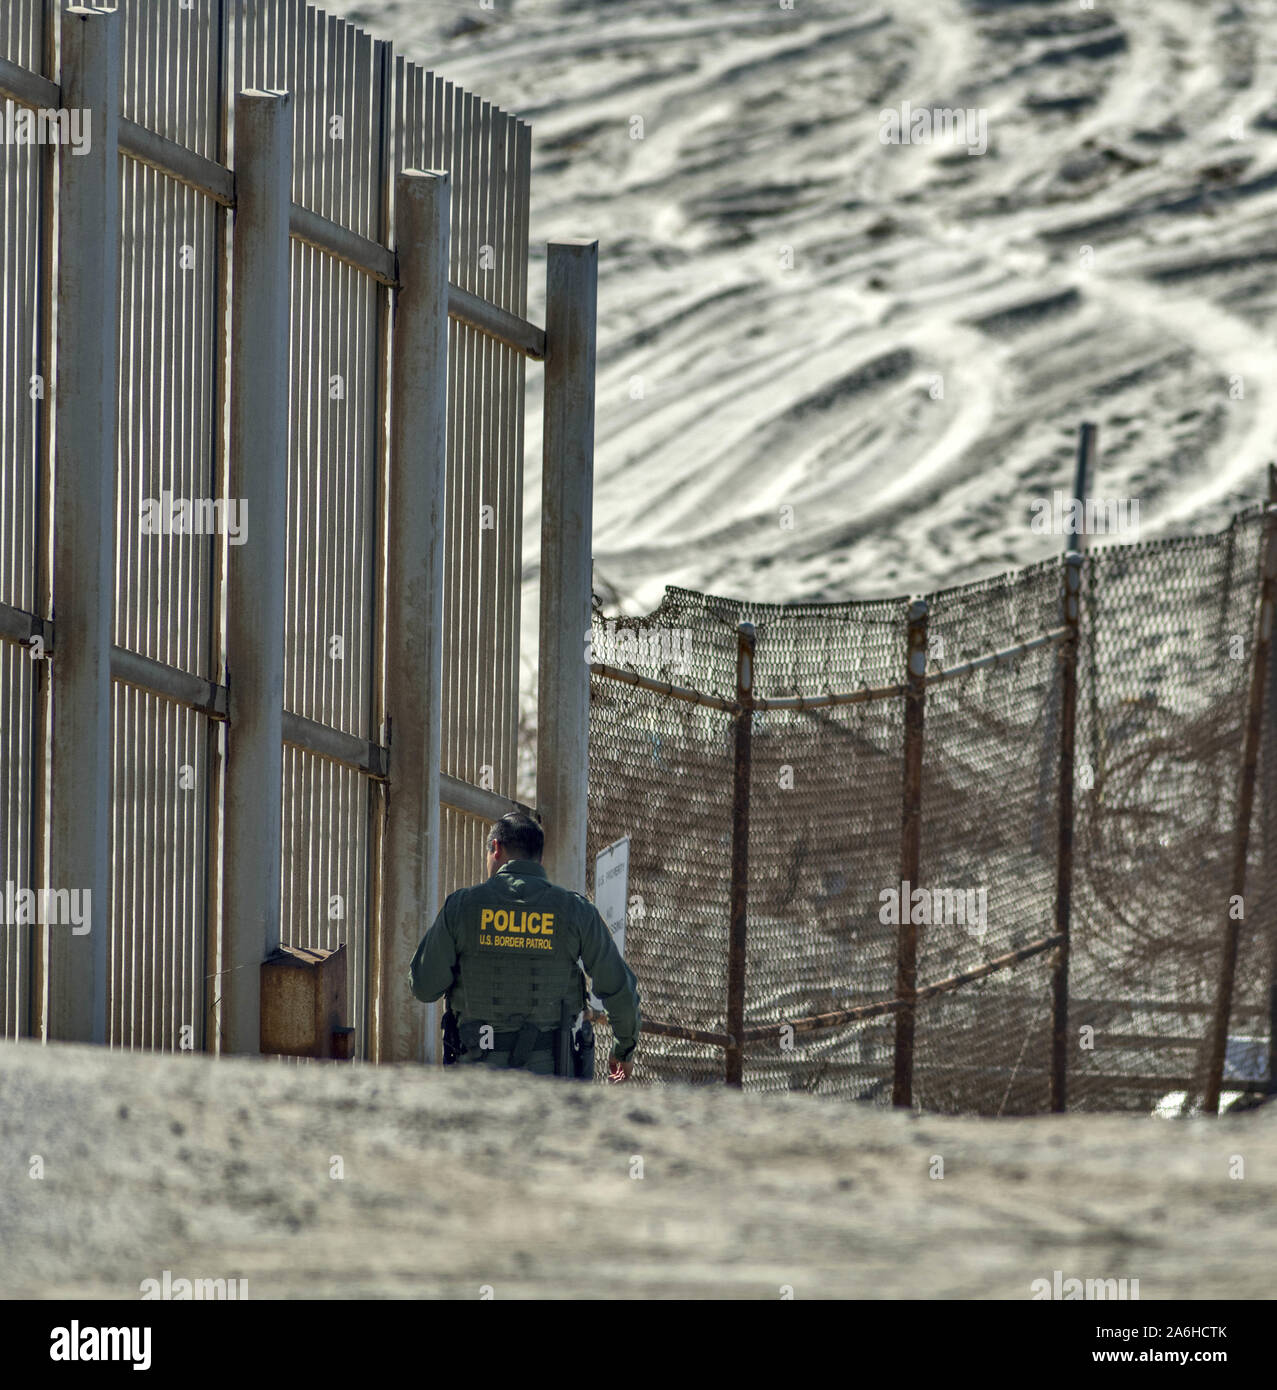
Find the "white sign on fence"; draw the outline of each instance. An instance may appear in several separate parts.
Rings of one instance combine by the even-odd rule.
[[[597,856],[594,881],[594,899],[596,907],[611,931],[619,951],[624,955],[626,919],[628,900],[628,868],[630,839],[628,835],[603,849]],[[591,993],[588,1006],[595,1011],[603,1010],[603,1002]]]

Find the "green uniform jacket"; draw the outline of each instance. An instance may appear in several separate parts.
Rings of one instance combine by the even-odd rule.
[[[607,924],[588,898],[552,884],[538,861],[508,860],[488,881],[451,893],[417,949],[409,970],[412,992],[421,1002],[434,1002],[451,990],[450,1003],[459,1020],[490,1024],[499,1031],[517,1029],[524,1020],[548,1029],[558,1027],[561,1000],[570,999],[574,1014],[582,1002],[578,956],[591,977],[594,992],[603,1000],[614,1035],[613,1056],[627,1061],[637,1046],[640,1020],[636,978],[619,953]]]

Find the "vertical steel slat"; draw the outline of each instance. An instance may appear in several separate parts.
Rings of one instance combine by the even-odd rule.
[[[365,693],[368,736],[385,745],[388,741],[385,690],[387,622],[387,594],[381,557],[387,554],[388,525],[386,515],[390,446],[388,421],[392,390],[388,368],[391,326],[391,292],[387,286],[372,286],[375,306],[375,418],[373,465],[369,470],[368,539],[365,562],[371,573],[363,623],[373,636]],[[365,931],[365,969],[355,1011],[356,1051],[360,1059],[370,1059],[374,1053],[373,1029],[383,965],[382,953],[384,856],[387,797],[385,785],[378,780],[365,787],[367,814],[365,821],[367,877],[364,897]],[[391,232],[395,163],[393,140],[396,89],[393,49],[388,42],[374,44],[374,111],[377,167],[371,184],[374,236],[382,245],[396,244]]]
[[[118,127],[120,55],[118,15],[80,10],[62,16],[62,93],[67,106],[91,111],[95,134],[91,150],[80,157],[59,160],[58,321],[60,334],[57,397],[58,476],[54,568],[60,646],[57,697],[53,707],[54,743],[58,758],[52,790],[49,887],[88,890],[95,919],[88,934],[78,936],[50,928],[55,990],[50,1035],[66,1040],[105,1041],[110,834],[110,673],[113,537],[109,519],[114,513],[119,271],[119,210]]]
[[[221,751],[224,726],[219,722],[203,721],[206,777],[203,797],[205,834],[202,862],[204,890],[203,917],[203,952],[196,962],[200,1015],[196,1022],[195,1048],[215,1052],[219,1046],[221,936],[222,925],[221,796],[223,775]],[[231,497],[227,471],[225,414],[228,392],[228,340],[230,213],[214,206],[212,248],[214,270],[213,309],[210,460],[213,496]],[[211,151],[222,164],[229,160],[230,92],[240,55],[231,37],[242,32],[242,6],[229,0],[218,0],[216,63],[217,79]],[[225,569],[223,544],[208,551],[206,628],[206,673],[219,683],[225,683],[222,602]]]
[[[339,670],[341,694],[331,721],[347,731],[359,733],[357,695],[361,680],[365,634],[357,619],[364,580],[357,566],[359,513],[356,490],[366,461],[363,425],[369,405],[364,356],[363,298],[358,285],[365,278],[346,264],[334,262],[331,268],[336,279],[338,311],[333,322],[334,339],[348,369],[347,398],[343,405],[341,441],[336,461],[339,540],[335,578],[335,599],[345,637],[345,659]],[[357,56],[353,26],[341,24],[342,58],[340,90],[347,98],[347,138],[340,148],[339,171],[340,216],[348,226],[354,224],[352,195],[356,168],[366,159],[365,128],[356,121],[358,110],[348,100],[356,80]],[[355,840],[343,857],[343,876],[359,846]],[[344,798],[350,790],[345,777],[340,784]],[[358,151],[351,150],[358,139]]]
[[[513,399],[509,427],[511,433],[515,480],[512,503],[511,579],[510,584],[512,607],[511,664],[513,688],[511,694],[517,705],[521,688],[523,513],[524,493],[524,415],[526,360],[521,353],[511,353]],[[523,122],[511,119],[516,138],[516,192],[513,223],[515,284],[511,301],[505,306],[526,317],[529,250],[531,131]]]
[[[7,367],[0,380],[0,425],[7,448],[0,462],[0,599],[41,614],[41,562],[42,421],[46,407],[30,398],[32,373],[47,375],[42,328],[50,300],[44,251],[45,213],[53,151],[49,148],[8,146],[3,151],[0,258],[0,358]],[[0,640],[0,874],[0,892],[10,880],[20,888],[39,884],[38,761],[42,680],[26,649]],[[39,980],[33,958],[37,926],[22,930],[15,925],[4,929],[0,940],[0,1037],[15,1038],[27,1034],[38,1021],[31,1006]],[[2,52],[24,66],[37,66],[38,17],[25,7],[8,14]],[[46,381],[45,400],[52,398],[51,382]]]
[[[350,603],[351,493],[352,473],[358,462],[353,456],[358,445],[355,415],[364,402],[350,268],[332,260],[325,266],[333,283],[333,309],[329,325],[334,358],[342,367],[346,383],[346,399],[341,404],[338,427],[332,439],[332,519],[335,539],[330,585],[332,620],[343,634],[344,660],[334,668],[334,696],[327,719],[339,728],[350,729],[349,697],[351,684],[350,669],[357,659],[359,638],[350,619]],[[325,138],[326,146],[332,148],[332,210],[336,220],[348,222],[350,165],[344,145]],[[349,27],[334,19],[332,25],[336,58],[331,68],[335,85],[332,91],[344,94],[350,89],[352,48]],[[348,118],[347,136],[357,138],[358,133]],[[331,831],[335,842],[339,830],[335,825]],[[342,782],[334,784],[340,796]]]
[[[132,692],[128,686],[112,685],[113,781],[117,789],[113,807],[113,917],[121,919],[121,930],[111,933],[109,978],[111,983],[108,1042],[120,1046],[125,1032],[123,1010],[127,995],[124,978],[131,942],[131,931],[134,917],[129,900],[128,815],[136,801],[128,795],[129,769],[127,735],[127,702]]]
[[[449,321],[449,358],[447,376],[447,412],[446,529],[444,608],[444,653],[441,698],[444,719],[441,745],[444,771],[455,776],[459,771],[456,743],[457,670],[459,658],[458,620],[460,609],[460,575],[458,561],[458,542],[454,521],[460,484],[459,397],[459,347],[460,325]],[[434,168],[448,172],[452,185],[450,214],[455,223],[459,215],[456,181],[460,172],[452,158],[451,143],[455,120],[452,83],[439,81],[438,158],[432,162]],[[457,253],[455,243],[458,228],[454,226],[449,253],[449,279],[455,283]]]
[[[34,611],[43,616],[52,615],[54,562],[53,443],[53,416],[52,365],[56,295],[54,273],[56,242],[54,209],[57,192],[57,153],[51,148],[42,149],[40,159],[40,247],[37,364],[46,381],[45,399],[37,405],[35,442],[37,517]],[[47,814],[51,792],[52,705],[50,663],[42,660],[35,670],[35,707],[32,730],[30,883],[46,882],[52,829]],[[46,1040],[50,1035],[51,1009],[51,964],[48,941],[41,927],[31,926],[28,944],[28,1035]],[[44,75],[57,74],[60,20],[51,8],[42,7],[39,57]]]
[[[121,209],[121,332],[119,443],[126,459],[132,457],[136,450],[135,440],[139,431],[136,416],[140,407],[134,387],[136,379],[136,315],[138,271],[137,234],[139,168],[126,160],[122,162]],[[134,468],[123,467],[119,471],[117,486],[116,590],[112,634],[116,643],[136,647],[129,625],[135,606],[129,593],[136,582],[140,538],[137,531],[123,524],[122,517],[139,514],[134,492]]]
[[[487,394],[484,360],[487,335],[471,330],[467,356],[468,390],[467,428],[470,481],[470,503],[465,520],[470,538],[469,570],[471,601],[468,615],[468,636],[471,652],[471,675],[465,707],[470,711],[469,778],[477,782],[481,777],[481,767],[491,759],[487,725],[490,716],[492,672],[486,668],[483,640],[486,622],[482,534],[478,526],[489,462],[486,457],[484,419]],[[484,182],[483,157],[483,100],[476,94],[469,94],[467,106],[468,205],[470,224],[467,252],[470,291],[478,295],[483,287],[480,263]]]
[[[472,776],[478,780],[485,765],[491,768],[493,789],[505,790],[501,782],[504,740],[498,730],[501,698],[497,688],[503,675],[495,658],[497,624],[502,600],[495,587],[498,542],[496,531],[481,528],[481,508],[486,505],[494,507],[494,520],[504,512],[504,498],[499,494],[495,455],[494,339],[484,333],[476,336],[476,417],[474,422],[476,441],[477,505],[469,521],[476,542],[477,618],[477,670],[481,674],[475,684],[479,709],[479,742]],[[491,293],[491,272],[483,269],[484,246],[491,242],[491,147],[493,118],[489,101],[476,101],[476,227],[472,250],[475,294]]]
[[[258,966],[280,940],[283,645],[278,640],[284,613],[284,555],[289,397],[279,365],[289,350],[289,216],[292,157],[292,102],[289,95],[241,94],[236,111],[237,212],[234,273],[231,466],[232,492],[246,500],[257,527],[230,562],[227,597],[231,732],[226,785],[226,860],[232,872],[227,891],[227,944],[223,964],[223,1023],[227,1050],[256,1053],[260,1044]]]
[[[585,892],[589,699],[589,669],[582,657],[582,636],[591,621],[592,564],[591,560],[596,306],[597,298],[597,242],[581,240],[549,242],[547,258],[545,389],[543,439],[537,785],[538,803],[546,812],[547,872],[553,880],[574,891]]]
[[[498,651],[502,704],[501,721],[503,769],[502,789],[509,795],[517,794],[517,740],[520,676],[517,630],[517,592],[522,580],[512,564],[516,537],[522,518],[515,515],[515,500],[518,494],[518,468],[514,454],[509,412],[514,403],[512,377],[513,351],[498,343],[496,354],[495,410],[497,435],[499,489],[503,502],[496,533],[499,546],[496,594],[502,611]],[[514,245],[511,227],[513,129],[511,117],[502,112],[496,174],[499,187],[495,236],[498,240],[495,292],[503,308],[508,304],[512,290]]]
[[[439,901],[439,792],[441,709],[434,695],[441,677],[444,552],[447,543],[445,493],[448,340],[447,287],[451,201],[448,177],[438,173],[403,173],[397,180],[395,241],[402,266],[394,327],[389,513],[387,540],[387,623],[394,635],[387,670],[387,702],[391,723],[390,816],[386,834],[385,919],[391,933],[379,983],[377,1060],[423,1060],[434,1037],[434,1012],[425,1018],[402,987],[402,966],[415,949],[422,915],[432,916]]]
[[[520,583],[510,570],[514,494],[516,478],[507,417],[511,400],[509,369],[512,352],[498,342],[494,346],[493,408],[495,424],[498,488],[502,501],[495,532],[498,548],[495,598],[501,608],[497,636],[497,670],[504,673],[498,678],[502,769],[500,786],[508,795],[517,792],[517,761],[516,750],[519,674],[517,652],[511,661],[514,597],[512,590]],[[509,208],[511,190],[509,177],[510,119],[503,111],[494,127],[494,167],[492,175],[497,184],[493,225],[495,267],[491,277],[492,292],[503,305],[509,296],[511,244]]]
[[[476,776],[471,738],[477,694],[469,675],[473,659],[476,596],[473,580],[476,535],[471,527],[477,518],[475,503],[480,465],[473,428],[474,364],[474,332],[465,324],[453,323],[457,383],[454,457],[456,470],[455,504],[449,519],[455,553],[456,662],[451,674],[454,692],[451,703],[456,774],[472,781]],[[446,134],[445,166],[455,171],[453,182],[454,220],[452,242],[453,280],[466,290],[473,289],[471,249],[474,223],[473,94],[452,85],[453,119]]]
[[[137,848],[145,836],[146,812],[145,792],[144,707],[143,692],[123,686],[125,734],[121,756],[126,763],[123,780],[132,812],[128,819],[123,871],[128,885],[124,898],[131,903],[130,922],[131,948],[126,958],[126,967],[121,979],[121,1045],[132,1049],[140,1044],[143,1015],[143,984],[146,966],[148,895],[145,863],[141,861]]]
[[[486,601],[491,611],[483,647],[492,673],[488,738],[495,790],[508,795],[510,790],[506,724],[508,706],[504,657],[508,599],[501,580],[505,560],[503,530],[508,504],[502,421],[504,349],[495,339],[485,337],[485,401],[484,428],[487,439],[488,504],[494,507],[492,529],[483,533]],[[504,187],[502,168],[504,114],[486,103],[483,244],[489,247],[490,266],[480,272],[481,291],[487,300],[499,304],[502,290],[505,243],[502,224]]]
[[[167,915],[169,888],[158,831],[163,793],[161,769],[162,760],[161,721],[155,698],[144,692],[140,702],[146,749],[145,816],[143,836],[139,849],[148,880],[146,920],[146,955],[148,978],[141,1005],[144,1046],[154,1049],[160,1045],[159,1026],[163,1016],[166,994],[164,946],[164,928]]]
[[[460,507],[456,520],[459,540],[463,593],[459,628],[462,646],[457,707],[460,728],[461,774],[466,780],[477,781],[476,739],[478,719],[475,706],[480,694],[475,681],[479,594],[478,589],[477,538],[475,530],[481,461],[476,426],[476,333],[467,325],[459,335],[462,400],[459,427],[462,450]],[[461,204],[463,209],[458,248],[458,282],[467,290],[474,292],[475,162],[475,99],[472,93],[461,93],[460,149],[458,159],[462,171]]]
[[[189,924],[189,874],[186,850],[186,797],[190,794],[181,787],[181,770],[185,755],[185,721],[181,707],[166,700],[168,723],[165,745],[169,760],[166,778],[168,790],[168,857],[175,886],[171,931],[171,997],[166,1022],[165,1047],[171,1050],[176,1048],[183,1014],[186,976],[186,947]]]

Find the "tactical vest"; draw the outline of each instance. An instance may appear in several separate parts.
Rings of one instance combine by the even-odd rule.
[[[552,1029],[559,1025],[561,1001],[569,999],[575,1012],[582,1002],[581,972],[576,962],[580,953],[579,904],[573,895],[540,877],[521,877],[507,870],[472,888],[459,891],[454,909],[458,947],[458,979],[450,995],[451,1006],[462,1021],[488,1023],[499,1029],[516,1028],[524,1021]]]

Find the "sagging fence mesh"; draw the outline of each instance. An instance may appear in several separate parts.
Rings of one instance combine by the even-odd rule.
[[[672,588],[646,618],[594,619],[590,743],[590,857],[623,834],[631,837],[626,955],[639,977],[645,1026],[634,1079],[722,1083],[740,1046],[739,1078],[752,1091],[798,1090],[951,1113],[1030,1114],[1052,1107],[1152,1109],[1180,1092],[1189,1104],[1206,1093],[1237,842],[1239,785],[1257,644],[1264,508],[1251,509],[1220,536],[1099,549],[1074,564],[1081,595],[1070,623],[1063,561],[936,593],[912,609],[908,599],[793,606],[745,603]],[[1266,1076],[1273,925],[1266,788],[1277,788],[1277,758],[1270,738],[1261,751],[1223,1087],[1258,1087]],[[918,729],[906,735],[909,641],[925,649]],[[744,961],[743,999],[731,1000],[734,908]],[[910,816],[917,817],[916,877],[903,886]],[[752,660],[742,669],[739,624],[753,624]],[[910,789],[907,744],[920,748],[920,775]],[[912,1042],[901,1042],[901,1017],[912,1018]],[[741,721],[748,722],[746,764],[741,764]]]

